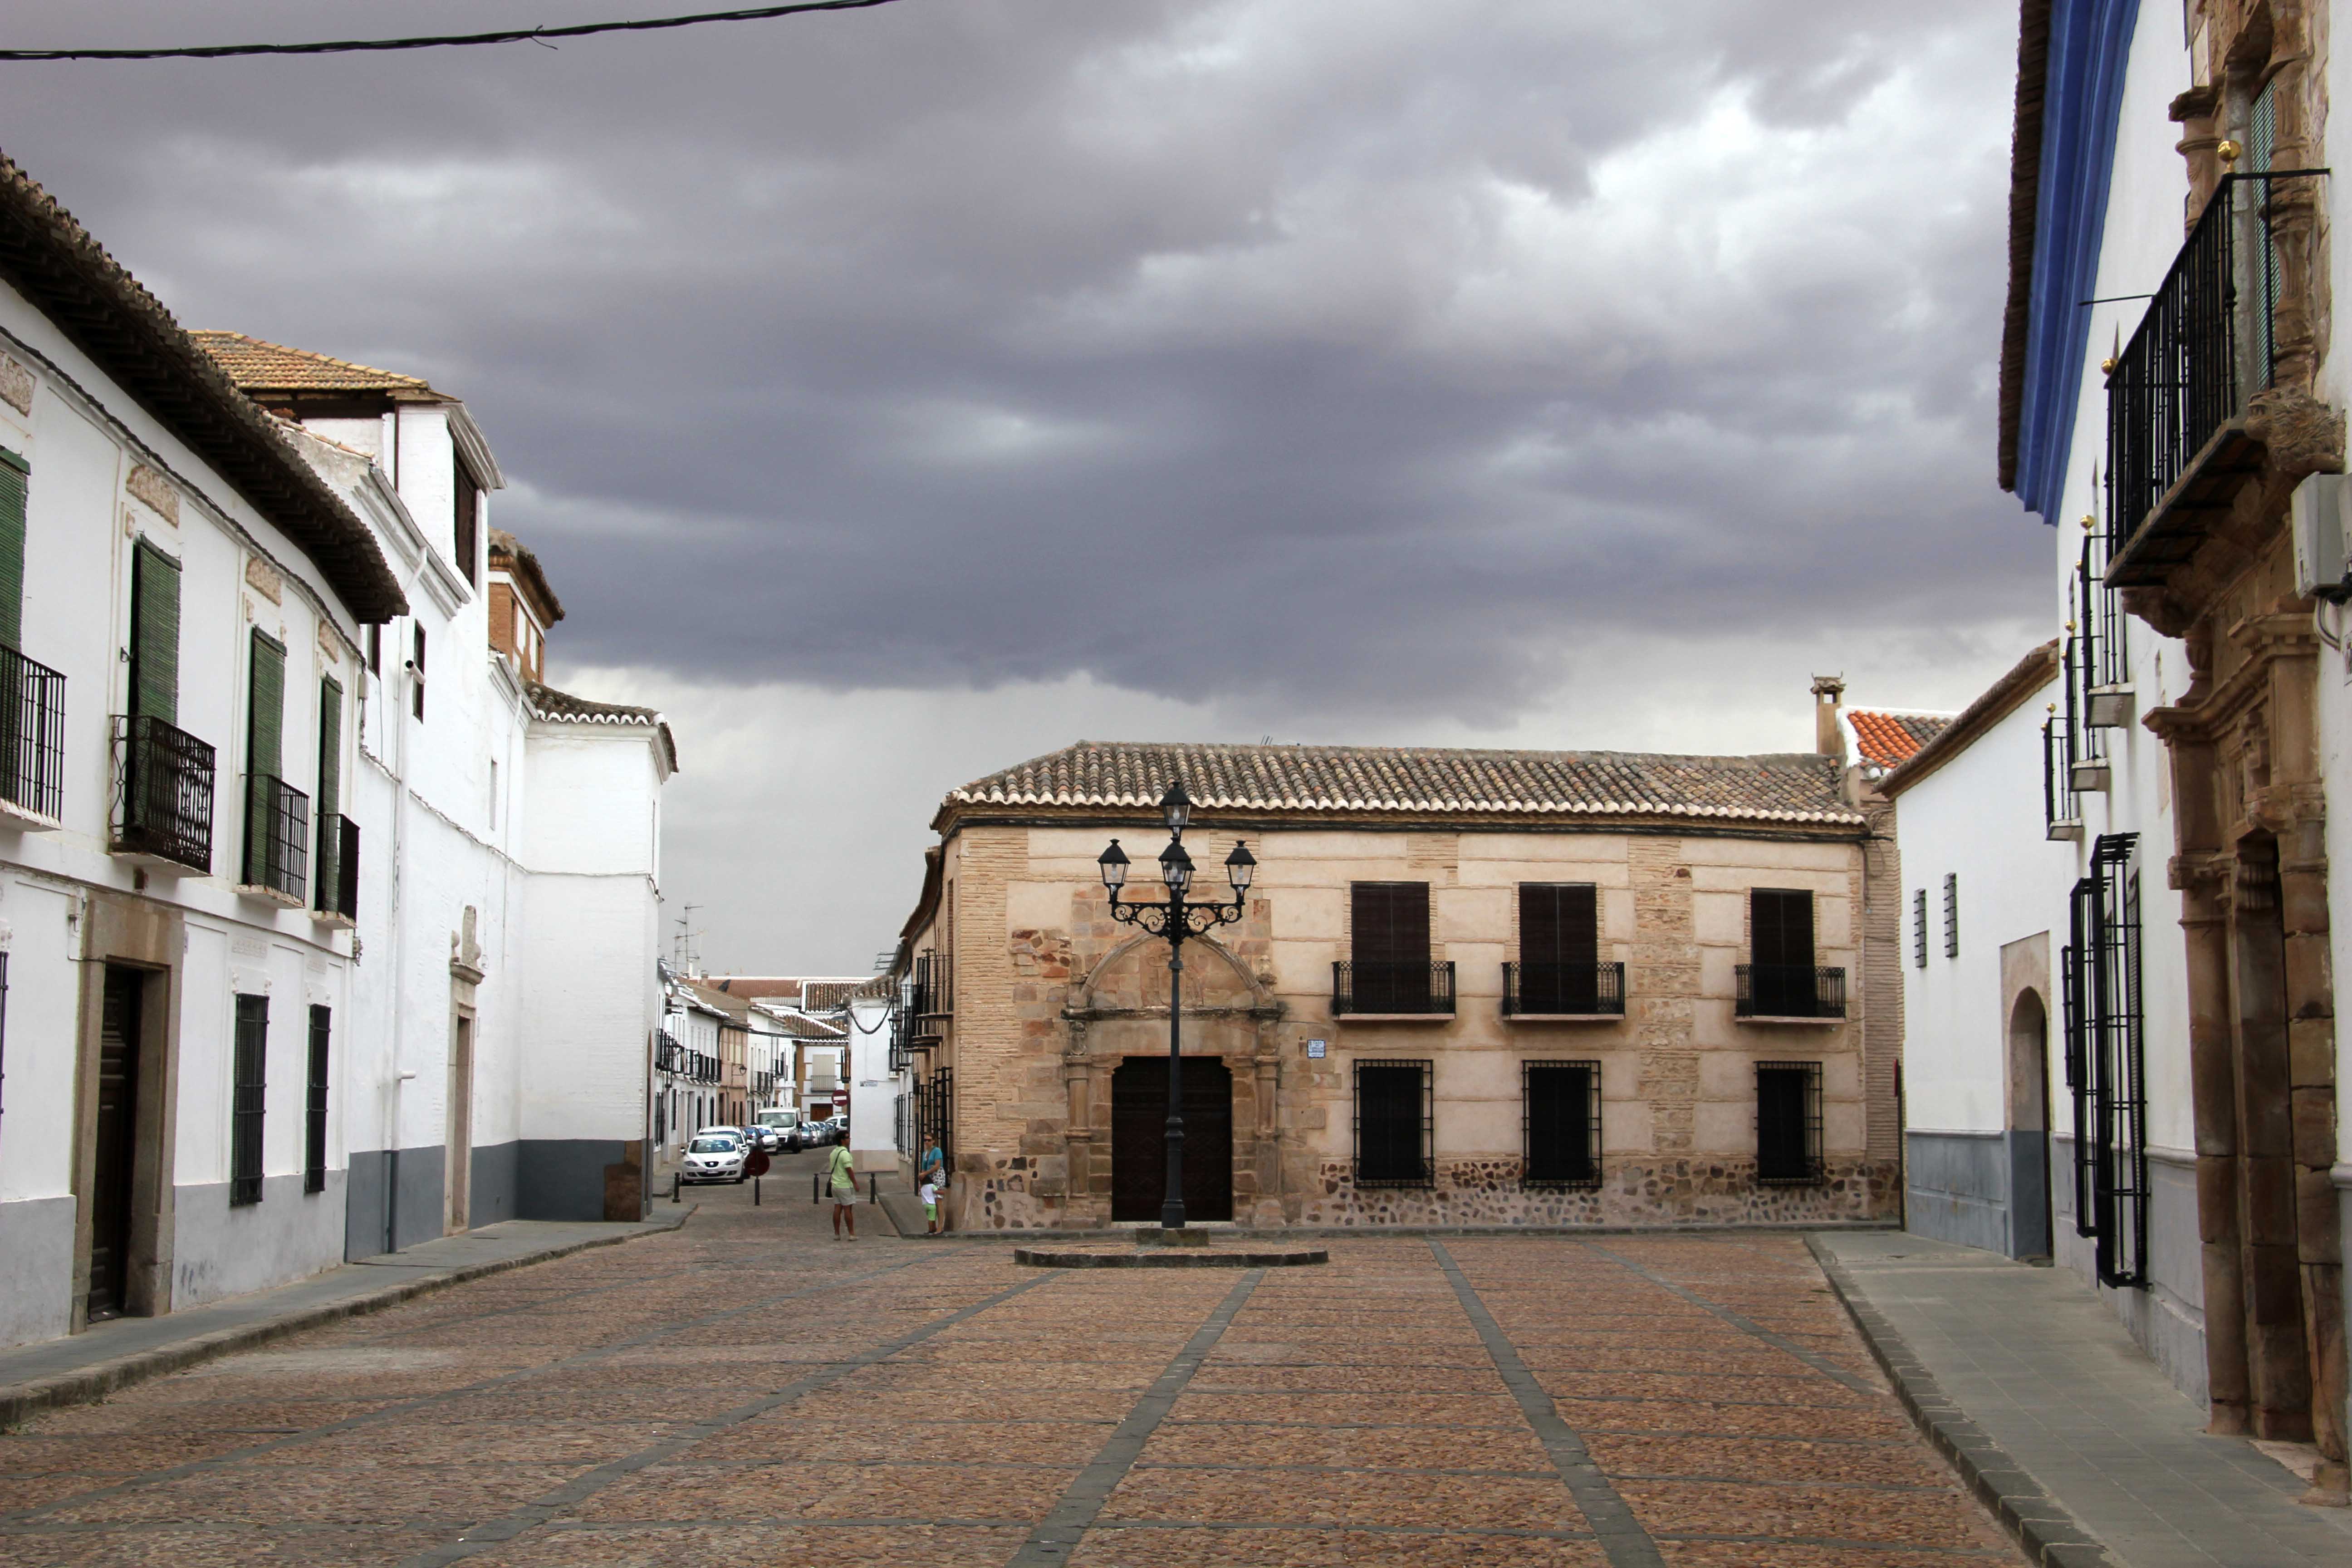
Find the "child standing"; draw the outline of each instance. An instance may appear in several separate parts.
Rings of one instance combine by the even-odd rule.
[[[938,1234],[939,1229],[937,1204],[938,1191],[934,1178],[927,1177],[919,1190],[926,1218],[929,1234]]]

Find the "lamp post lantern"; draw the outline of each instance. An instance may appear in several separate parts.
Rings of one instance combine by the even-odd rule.
[[[1181,942],[1241,918],[1257,862],[1240,840],[1223,863],[1234,896],[1230,902],[1202,902],[1188,899],[1195,868],[1181,839],[1190,821],[1192,803],[1179,781],[1171,782],[1160,804],[1171,840],[1158,858],[1167,898],[1158,900],[1128,900],[1121,896],[1130,862],[1114,837],[1097,861],[1114,918],[1169,940],[1171,987],[1165,1185],[1160,1224],[1165,1230],[1185,1228],[1181,1035]]]

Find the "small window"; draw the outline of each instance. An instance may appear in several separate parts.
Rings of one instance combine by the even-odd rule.
[[[306,1102],[304,1191],[308,1194],[323,1193],[326,1184],[329,1085],[331,1010],[323,1005],[310,1007],[310,1030]]]
[[[263,1198],[263,1145],[268,1006],[267,996],[239,994],[235,999],[231,1205],[237,1205],[258,1204]]]
[[[1819,1184],[1823,1178],[1822,1096],[1822,1065],[1817,1062],[1760,1062],[1757,1064],[1757,1118],[1758,1182],[1762,1184],[1797,1185]]]
[[[424,719],[425,710],[426,633],[422,624],[414,626],[414,650],[412,661],[412,701],[414,717],[420,721]]]
[[[1923,887],[1915,890],[1914,906],[1914,966],[1924,969],[1927,963],[1929,937],[1928,926],[1927,892]]]
[[[1601,1183],[1601,1064],[1597,1061],[1528,1061],[1523,1064],[1523,1185],[1534,1187],[1592,1187]]]
[[[470,586],[478,584],[478,526],[481,506],[481,489],[461,459],[456,463],[453,542],[454,555],[461,575]]]
[[[494,831],[499,826],[499,769],[498,761],[492,758],[488,763],[488,826]]]
[[[1359,1060],[1355,1065],[1356,1113],[1354,1173],[1358,1187],[1425,1187],[1433,1184],[1431,1089],[1433,1065],[1431,1060]]]
[[[1947,874],[1944,882],[1944,951],[1947,957],[1957,957],[1959,948],[1957,879],[1957,873]]]
[[[383,637],[383,627],[380,624],[371,623],[364,627],[364,656],[366,668],[371,672],[380,675],[382,670]]]

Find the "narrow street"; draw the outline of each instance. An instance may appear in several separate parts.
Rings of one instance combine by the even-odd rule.
[[[835,1244],[809,1191],[810,1153],[782,1160],[754,1209],[750,1188],[707,1189],[684,1231],[509,1272],[173,1375],[0,1436],[0,1561],[30,1563],[700,1563],[727,1560],[905,1564],[1449,1563],[1915,1568],[2017,1558],[1896,1408],[1801,1242],[1790,1237],[1335,1240],[1329,1267],[1272,1271],[1051,1272],[1016,1267],[1009,1247],[875,1237]]]

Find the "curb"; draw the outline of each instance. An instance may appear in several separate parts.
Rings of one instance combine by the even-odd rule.
[[[318,1326],[379,1311],[441,1289],[597,1247],[617,1245],[680,1229],[699,1205],[694,1205],[662,1225],[648,1219],[646,1228],[625,1234],[593,1237],[514,1257],[454,1267],[446,1271],[344,1299],[206,1333],[179,1342],[121,1355],[67,1373],[0,1387],[0,1433],[12,1429],[39,1412],[101,1399],[113,1393],[227,1353],[259,1345]]]
[[[2128,1568],[1954,1403],[1890,1322],[1864,1299],[1841,1262],[1810,1233],[1805,1243],[1919,1431],[1957,1470],[1972,1493],[1993,1512],[2032,1563],[2049,1568]]]
[[[1819,1232],[1892,1232],[1903,1228],[1895,1220],[1867,1220],[1828,1226],[1813,1221],[1664,1225],[1466,1226],[1243,1226],[1216,1222],[1192,1222],[1215,1237],[1274,1241],[1300,1238],[1327,1239],[1406,1237],[1482,1238],[1622,1236],[1753,1236],[1762,1232],[1805,1236]],[[1032,1246],[1041,1241],[1067,1242],[1132,1240],[1137,1229],[1132,1226],[1063,1228],[1045,1226],[956,1230],[908,1237],[925,1241]]]
[[[1328,1262],[1326,1248],[1236,1252],[1139,1250],[1125,1253],[1022,1247],[1014,1249],[1015,1264],[1051,1268],[1262,1268],[1315,1265]]]

